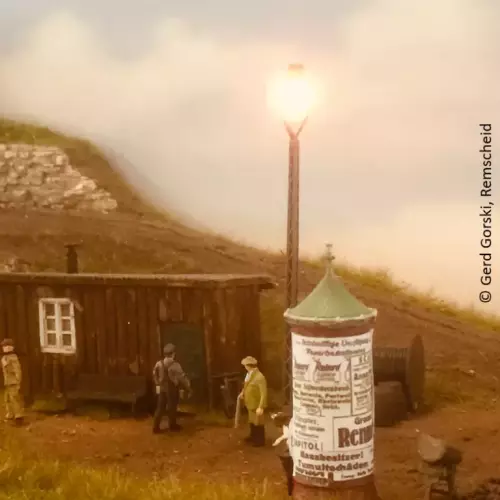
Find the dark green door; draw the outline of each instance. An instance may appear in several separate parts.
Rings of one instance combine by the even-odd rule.
[[[176,359],[178,360],[191,382],[193,393],[193,397],[190,403],[197,404],[207,403],[208,399],[208,390],[204,338],[203,331],[198,327],[191,324],[162,322],[160,329],[160,342],[162,351],[166,344],[171,343],[176,346]],[[163,356],[162,352],[159,356]]]

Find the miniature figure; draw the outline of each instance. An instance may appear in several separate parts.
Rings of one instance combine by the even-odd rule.
[[[189,399],[191,396],[191,388],[190,383],[181,366],[175,359],[175,346],[172,344],[167,344],[164,348],[164,359],[157,362],[153,370],[153,379],[156,387],[157,399],[157,406],[154,417],[153,424],[153,433],[161,433],[160,424],[165,411],[165,409],[168,405],[168,410],[169,430],[174,432],[182,430],[177,423],[177,409],[181,393],[181,388],[185,390],[188,394]]]
[[[14,421],[16,425],[22,425],[24,422],[24,411],[21,394],[22,370],[19,360],[14,348],[14,342],[10,339],[4,339],[1,343],[3,354],[1,361],[5,388],[4,389],[6,413],[5,418],[8,421]]]
[[[238,397],[243,400],[248,412],[249,418],[250,434],[244,441],[256,447],[261,447],[265,445],[265,429],[263,419],[263,415],[267,405],[267,382],[265,377],[258,368],[258,364],[255,358],[248,356],[242,360],[242,364],[248,372],[245,380],[243,389]]]
[[[271,417],[276,426],[282,429],[282,435],[275,440],[273,444],[274,447],[278,447],[282,442],[286,445],[281,447],[281,449],[278,454],[287,480],[287,486],[288,496],[293,496],[293,472],[294,464],[293,466],[292,447],[293,425],[293,417],[287,412],[280,412],[272,415]]]
[[[282,435],[276,439],[273,443],[273,447],[278,446],[281,442],[286,442],[288,450],[291,450],[291,441],[293,430],[293,419],[290,419],[288,425],[284,424],[281,426],[282,430]],[[275,414],[272,416],[273,420],[278,419],[278,414]]]

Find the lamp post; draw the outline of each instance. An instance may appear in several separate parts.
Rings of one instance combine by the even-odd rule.
[[[288,190],[287,233],[286,268],[286,298],[285,309],[292,308],[297,304],[298,298],[299,268],[299,205],[300,193],[299,189],[300,171],[300,146],[299,135],[307,120],[306,116],[296,130],[287,122],[284,123],[289,137],[289,157]],[[289,404],[291,400],[291,341],[290,329],[288,325],[286,327],[286,361],[284,382],[285,400],[285,404]]]
[[[292,308],[297,304],[298,298],[299,268],[299,200],[300,144],[299,137],[307,121],[314,94],[312,85],[308,79],[302,64],[289,64],[287,73],[276,83],[272,97],[272,103],[276,106],[284,121],[289,138],[288,202],[287,221],[286,279],[286,309]],[[286,361],[284,375],[285,404],[289,404],[291,400],[291,340],[290,329],[286,325]]]

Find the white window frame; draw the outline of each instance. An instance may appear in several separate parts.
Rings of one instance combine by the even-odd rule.
[[[76,340],[75,317],[75,310],[73,302],[67,298],[44,298],[39,300],[39,330],[41,351],[45,353],[62,354],[72,354],[76,353]],[[47,318],[55,320],[55,330],[47,330],[46,323]],[[71,345],[67,346],[63,345],[63,334],[71,334]],[[70,330],[62,330],[62,319],[70,319]],[[48,333],[56,335],[56,345],[48,345]],[[69,305],[70,316],[62,316],[61,311],[63,305]],[[46,306],[51,304],[54,308],[54,316],[46,315]]]

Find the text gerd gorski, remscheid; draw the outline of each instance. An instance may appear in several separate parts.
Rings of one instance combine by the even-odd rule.
[[[482,147],[479,151],[482,156],[482,171],[480,195],[482,200],[479,214],[482,221],[481,230],[481,238],[480,242],[481,250],[480,254],[481,260],[481,270],[480,279],[481,289],[479,293],[479,300],[483,303],[487,303],[491,302],[492,296],[490,289],[492,284],[492,232],[493,210],[494,202],[490,200],[492,196],[492,128],[491,124],[480,124],[481,130],[480,134],[482,138]]]

